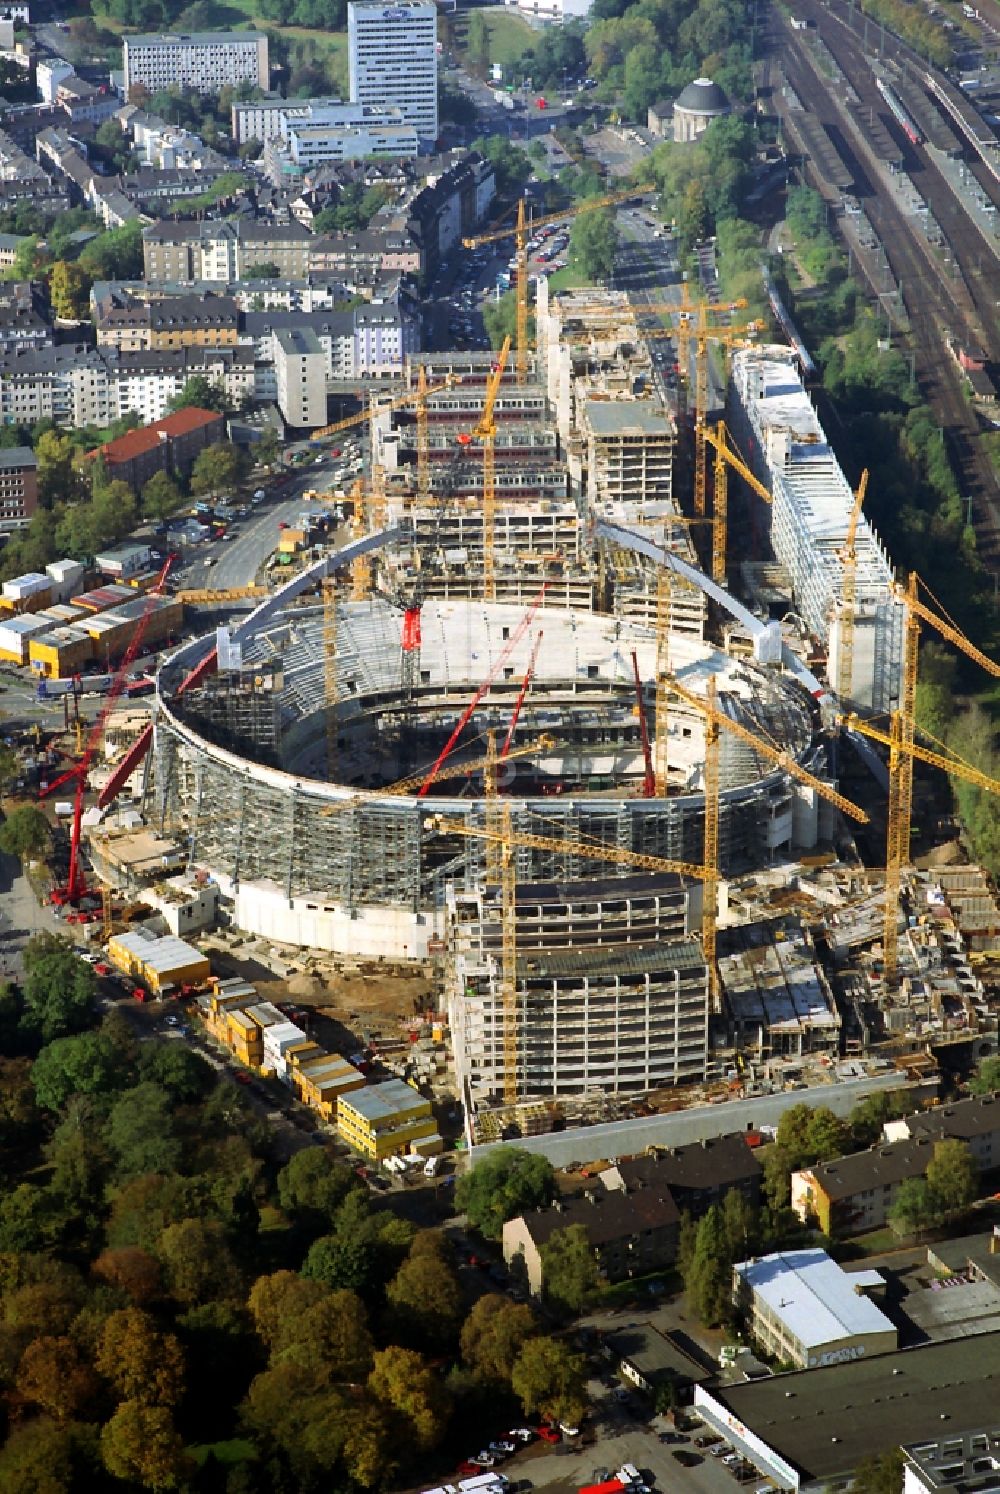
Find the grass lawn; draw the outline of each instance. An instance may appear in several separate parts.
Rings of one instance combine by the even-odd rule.
[[[855,1237],[846,1237],[842,1243],[851,1248],[852,1254],[867,1256],[877,1255],[907,1248],[913,1242],[901,1237],[889,1228],[868,1232]]]
[[[516,15],[503,12],[491,12],[486,15],[486,22],[489,38],[489,57],[491,62],[507,65],[517,62],[526,50],[534,46],[538,36],[527,23]]]
[[[589,286],[593,283],[572,266],[568,266],[555,272],[549,277],[548,282],[550,293]]]
[[[227,1467],[255,1459],[256,1451],[252,1443],[244,1439],[236,1438],[211,1444],[191,1445],[187,1450],[191,1457],[200,1465],[211,1455],[221,1464]]]
[[[621,1306],[629,1303],[644,1304],[651,1308],[683,1291],[683,1283],[678,1272],[671,1270],[623,1281],[602,1289],[590,1305],[588,1311],[598,1311]],[[650,1284],[654,1284],[654,1292],[649,1291]]]

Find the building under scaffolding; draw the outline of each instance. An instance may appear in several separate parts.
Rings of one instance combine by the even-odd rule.
[[[795,353],[786,347],[773,345],[735,350],[732,360],[727,419],[739,448],[774,496],[769,513],[772,553],[788,574],[792,590],[788,608],[799,613],[826,656],[829,683],[837,690],[842,628],[840,615],[845,543],[854,497],[801,380]],[[893,569],[875,532],[862,513],[856,532],[856,597],[854,614],[852,707],[880,713],[894,709],[900,701],[904,607],[893,595]]]

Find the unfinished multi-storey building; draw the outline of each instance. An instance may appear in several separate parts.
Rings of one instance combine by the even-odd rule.
[[[842,594],[845,543],[854,497],[801,380],[794,351],[781,345],[737,349],[732,358],[727,419],[737,444],[774,497],[769,512],[772,552],[789,577],[792,593],[788,604],[802,617],[827,660],[827,676],[832,689],[838,691],[843,630]],[[865,711],[888,712],[899,704],[901,680],[904,608],[894,594],[892,566],[877,536],[863,515],[857,526],[852,681],[847,704]]]

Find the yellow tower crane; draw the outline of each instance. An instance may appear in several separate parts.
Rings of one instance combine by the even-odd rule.
[[[420,364],[418,370],[417,395],[415,408],[416,414],[417,444],[417,496],[420,503],[427,503],[430,491],[428,410],[427,397],[427,379],[425,366]]]
[[[729,443],[728,433],[724,422],[720,421],[714,426],[703,425],[700,438],[713,448],[716,454],[714,469],[712,580],[724,585],[726,578],[726,570],[728,523],[728,467],[732,468],[762,500],[771,505],[773,501],[771,492],[756,476],[748,465]]]
[[[495,563],[496,488],[495,483],[495,439],[496,433],[495,406],[510,349],[510,336],[504,340],[488,384],[482,413],[472,436],[482,441],[483,465],[483,488],[482,503],[483,525],[483,593],[485,601],[494,601],[496,596]]]
[[[426,780],[427,772],[426,768],[377,789],[361,790],[322,808],[317,812],[322,816],[337,814],[348,808],[355,808],[371,799],[408,793],[421,787]],[[447,762],[435,774],[435,784],[441,781],[458,778],[481,771],[487,779],[490,771],[489,752],[484,756],[471,760]],[[544,735],[536,740],[508,749],[503,762],[530,757],[552,749],[555,745],[555,738]],[[494,773],[496,770],[496,759],[494,754]],[[489,798],[489,788],[485,796]]]
[[[519,200],[514,224],[479,235],[463,239],[463,247],[473,250],[487,244],[499,242],[511,237],[515,240],[516,264],[516,344],[515,368],[517,384],[526,383],[529,345],[528,326],[528,261],[527,246],[529,237],[543,227],[573,218],[582,213],[616,205],[632,198],[650,195],[651,188],[632,187],[629,191],[586,200],[573,208],[528,221],[523,198]]]
[[[728,733],[735,736],[789,775],[810,788],[845,814],[859,823],[868,824],[869,818],[866,812],[836,790],[801,766],[791,753],[764,739],[741,722],[731,717],[715,705],[710,706],[706,700],[690,691],[674,675],[669,682],[669,690]]]
[[[840,609],[838,613],[839,627],[839,649],[836,688],[838,697],[844,705],[850,700],[853,682],[854,631],[856,596],[856,535],[868,483],[869,473],[867,468],[862,472],[854,497],[845,542],[840,555],[842,566]]]
[[[518,847],[563,852],[582,857],[653,871],[670,872],[715,885],[705,866],[633,852],[600,842],[544,836],[513,830],[509,802],[500,801],[497,827],[480,827],[442,815],[431,817],[425,827],[446,834],[477,838],[499,846],[499,883],[501,899],[501,939],[500,984],[504,1061],[504,1099],[509,1105],[518,1099],[517,1056],[518,1052],[516,872],[513,850]],[[714,942],[709,978],[714,991]],[[713,936],[717,912],[714,908],[711,920]],[[707,922],[707,895],[703,915]]]
[[[904,607],[904,635],[901,703],[890,717],[889,796],[887,820],[885,899],[883,936],[885,981],[887,988],[894,986],[898,972],[898,911],[903,867],[909,863],[912,815],[916,688],[917,684],[920,622],[929,625],[993,677],[1000,677],[1000,665],[971,643],[959,629],[926,606],[918,596],[919,577],[912,571],[905,587],[895,586],[895,597]]]

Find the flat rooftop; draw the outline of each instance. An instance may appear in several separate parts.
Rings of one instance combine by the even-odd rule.
[[[883,1333],[895,1333],[895,1325],[858,1289],[883,1283],[878,1272],[847,1274],[821,1248],[775,1253],[759,1259],[738,1263],[734,1268],[755,1294],[806,1348],[816,1348],[847,1337]]]
[[[596,436],[672,436],[674,431],[673,423],[664,407],[657,401],[650,399],[644,400],[588,399],[585,406],[586,420]]]
[[[712,1392],[747,1428],[812,1480],[823,1481],[854,1467],[864,1458],[883,1454],[889,1445],[918,1443],[945,1418],[956,1438],[963,1430],[984,1427],[995,1421],[1000,1390],[1000,1333],[901,1350],[891,1357],[865,1358],[834,1366],[797,1372]]]

